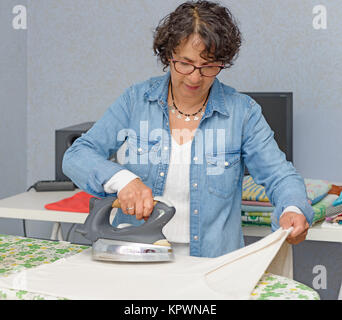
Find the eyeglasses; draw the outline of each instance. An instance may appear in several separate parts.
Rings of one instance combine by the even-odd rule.
[[[179,73],[184,75],[188,75],[192,73],[197,69],[199,69],[200,74],[205,77],[213,77],[219,74],[221,70],[227,68],[223,65],[205,65],[198,67],[188,62],[173,59],[169,59],[173,62],[175,70]]]

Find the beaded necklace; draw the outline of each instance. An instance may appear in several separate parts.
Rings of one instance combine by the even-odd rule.
[[[184,113],[178,109],[174,101],[174,98],[172,86],[172,82],[170,82],[170,86],[172,99],[173,106],[168,106],[170,107],[170,111],[174,114],[177,110],[178,114],[176,117],[179,119],[182,119],[182,116],[186,116],[185,117],[184,121],[188,122],[192,120],[191,119],[190,117],[194,117],[193,120],[195,121],[199,120],[198,114],[201,113],[201,117],[202,115],[203,117],[204,113],[202,110],[204,107],[208,99],[210,93],[210,89],[207,96],[203,104],[200,109],[196,112],[192,114],[188,114]]]

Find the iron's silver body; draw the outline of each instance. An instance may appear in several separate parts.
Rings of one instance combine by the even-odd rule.
[[[164,261],[168,261],[173,260],[173,252],[171,246],[166,246],[149,244],[128,242],[124,241],[113,240],[103,239],[99,239],[93,243],[92,250],[93,259],[96,260],[112,261],[131,262],[143,262]]]

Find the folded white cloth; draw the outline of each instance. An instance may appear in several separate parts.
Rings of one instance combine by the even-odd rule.
[[[289,254],[288,243],[284,242],[292,228],[288,230],[279,229],[266,237],[248,246],[217,258],[204,258],[181,255],[175,255],[175,260],[171,262],[147,263],[130,263],[93,261],[90,248],[81,253],[68,258],[59,260],[49,265],[43,265],[11,275],[7,277],[0,278],[0,287],[27,291],[72,299],[125,299],[129,300],[142,299],[162,300],[185,299],[207,300],[214,299],[249,299],[252,292],[266,270],[275,274],[284,275],[284,257]]]

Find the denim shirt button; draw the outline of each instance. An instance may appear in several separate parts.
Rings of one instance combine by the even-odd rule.
[[[138,148],[138,152],[141,153],[143,151],[142,148]]]
[[[196,156],[192,159],[195,161],[199,160],[198,159],[198,157]]]
[[[164,172],[161,172],[160,175],[161,176],[163,177],[164,176]]]
[[[226,161],[224,164],[226,166],[230,165],[228,164],[230,163]]]
[[[198,210],[196,208],[194,211],[194,214],[198,214]]]
[[[192,238],[197,241],[198,240],[198,236],[196,235]]]
[[[193,186],[195,188],[197,188],[198,184],[197,186],[197,183],[194,183]]]

